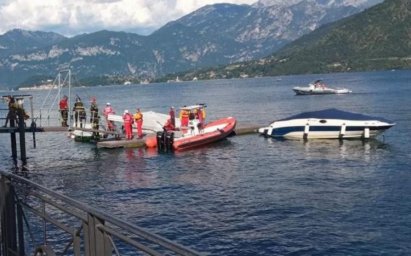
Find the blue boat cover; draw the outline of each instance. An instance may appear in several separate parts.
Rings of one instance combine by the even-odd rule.
[[[306,119],[310,118],[325,119],[337,119],[354,120],[358,121],[365,120],[376,120],[389,123],[394,123],[391,121],[383,118],[371,116],[355,113],[339,110],[334,108],[329,108],[331,109],[327,109],[318,111],[307,112],[301,113],[284,119],[278,120],[280,121],[284,121],[294,119]]]

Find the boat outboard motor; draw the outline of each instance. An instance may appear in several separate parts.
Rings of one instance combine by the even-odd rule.
[[[161,132],[157,132],[157,144],[158,152],[172,152],[173,150],[174,133],[169,133],[165,130]]]
[[[164,145],[163,142],[163,138],[164,132],[157,132],[156,135],[157,142],[157,146],[158,152],[162,152],[163,150]]]
[[[174,132],[168,133],[167,131],[166,136],[166,144],[167,152],[169,152],[173,151],[173,146],[174,136]]]

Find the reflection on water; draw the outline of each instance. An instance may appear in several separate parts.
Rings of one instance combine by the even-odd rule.
[[[410,71],[390,73],[366,73],[321,75],[329,83],[352,89],[356,93],[342,96],[296,97],[290,88],[315,80],[316,75],[250,79],[174,84],[155,84],[148,86],[117,86],[113,97],[114,87],[103,87],[96,91],[91,88],[78,88],[76,93],[96,96],[99,102],[111,102],[117,111],[134,107],[137,99],[139,106],[146,110],[166,112],[170,106],[203,102],[208,104],[207,119],[211,120],[229,115],[237,118],[240,123],[267,124],[274,120],[302,112],[334,107],[349,111],[381,116],[395,121],[397,125],[386,132],[384,137],[369,141],[349,140],[311,140],[305,141],[277,140],[256,135],[236,136],[206,147],[172,154],[158,154],[155,149],[118,149],[112,150],[96,149],[95,145],[74,142],[64,134],[54,133],[37,134],[37,149],[32,148],[30,135],[27,144],[31,179],[88,204],[196,249],[215,255],[284,255],[288,254],[307,255],[373,255],[382,254],[391,255],[408,254],[411,250],[409,243],[411,224],[411,201],[408,196],[411,192],[411,174],[408,169],[411,164],[411,138],[409,134],[411,105],[407,103],[411,95],[408,82],[411,77]],[[0,159],[5,169],[11,166],[9,136],[0,135]],[[38,98],[42,92],[34,92]],[[390,89],[385,85],[390,80]]]

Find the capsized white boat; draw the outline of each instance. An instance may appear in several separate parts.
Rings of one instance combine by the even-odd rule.
[[[147,133],[155,133],[161,131],[163,131],[163,127],[164,125],[170,117],[169,115],[152,111],[148,111],[146,112],[142,112],[143,116],[143,124],[142,129]],[[108,116],[108,120],[121,123],[122,125],[124,122],[122,116],[123,115],[109,114]],[[180,126],[180,119],[176,118],[175,117],[175,122],[178,127]]]
[[[312,95],[331,94],[347,94],[352,92],[351,90],[344,88],[332,88],[328,87],[324,84],[322,80],[318,80],[314,82],[313,82],[308,85],[308,87],[294,87],[293,90],[296,94],[297,95]]]
[[[263,127],[258,130],[260,134],[277,138],[300,139],[342,139],[369,138],[374,137],[395,125],[393,122],[382,118],[370,116],[338,110],[333,108],[317,111],[301,113],[281,120],[275,121],[267,127]]]

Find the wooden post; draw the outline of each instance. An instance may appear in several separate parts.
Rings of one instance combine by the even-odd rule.
[[[16,134],[14,129],[15,127],[15,111],[11,109],[9,111],[9,118],[11,131],[10,133],[11,145],[12,157],[15,164],[16,166],[17,164],[17,153],[16,138]]]

